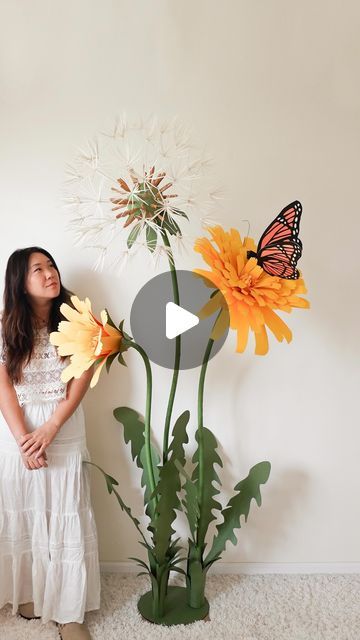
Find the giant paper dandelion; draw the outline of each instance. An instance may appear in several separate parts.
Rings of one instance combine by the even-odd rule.
[[[207,220],[220,192],[206,187],[206,171],[209,161],[203,156],[196,156],[184,127],[176,120],[171,123],[160,123],[153,118],[143,123],[130,123],[121,117],[109,133],[100,133],[94,142],[89,142],[86,148],[80,151],[68,171],[68,179],[65,186],[65,200],[70,210],[70,226],[75,234],[76,242],[98,250],[98,258],[94,266],[100,269],[105,265],[119,267],[124,264],[128,256],[142,246],[146,246],[156,259],[163,253],[171,256],[171,250],[165,236],[171,235],[177,243],[184,238],[182,226],[194,209],[200,220]]]

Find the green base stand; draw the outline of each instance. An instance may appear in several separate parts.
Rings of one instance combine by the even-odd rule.
[[[192,608],[187,603],[187,591],[185,587],[175,586],[168,586],[168,592],[165,600],[164,613],[163,617],[154,617],[153,612],[152,592],[150,591],[141,596],[138,602],[138,610],[145,619],[156,624],[161,624],[169,626],[179,624],[189,624],[204,619],[208,615],[209,609],[209,604],[206,598],[204,605],[200,608]]]

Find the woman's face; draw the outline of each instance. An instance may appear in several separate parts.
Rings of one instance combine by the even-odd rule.
[[[25,280],[25,291],[29,297],[35,301],[42,302],[46,300],[50,300],[56,298],[60,292],[60,280],[58,272],[50,259],[45,255],[39,252],[34,252],[29,257],[27,274]]]

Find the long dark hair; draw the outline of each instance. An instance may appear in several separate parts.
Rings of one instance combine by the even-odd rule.
[[[35,330],[32,308],[25,292],[25,281],[27,274],[30,255],[36,252],[43,254],[51,261],[58,273],[60,282],[60,294],[53,300],[49,316],[48,331],[57,331],[59,322],[64,318],[60,312],[60,306],[63,302],[70,303],[71,292],[62,285],[60,273],[56,264],[50,253],[44,249],[36,246],[15,250],[8,259],[5,276],[4,303],[2,317],[2,334],[5,362],[8,374],[13,383],[19,383],[22,378],[22,367],[29,362],[33,353],[34,346]]]

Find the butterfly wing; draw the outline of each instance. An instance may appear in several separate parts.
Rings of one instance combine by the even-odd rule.
[[[297,263],[302,254],[302,244],[298,236],[300,220],[302,212],[302,207],[300,201],[294,201],[282,210],[269,226],[266,228],[259,241],[256,254],[259,264],[268,274],[287,279],[297,279],[299,276],[299,272],[296,268]]]

